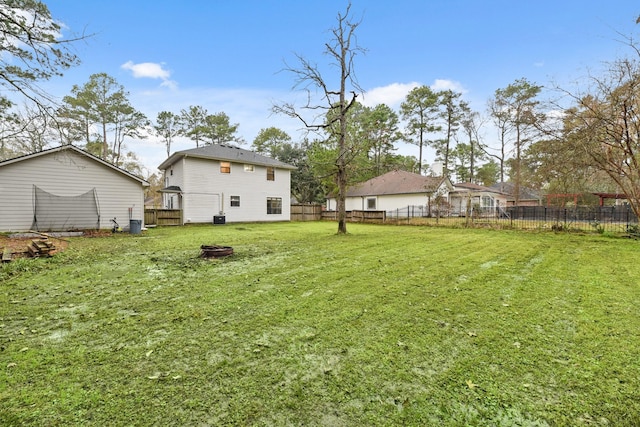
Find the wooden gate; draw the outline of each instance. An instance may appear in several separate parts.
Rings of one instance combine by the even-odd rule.
[[[145,226],[154,225],[158,226],[177,225],[183,225],[182,216],[182,210],[178,209],[145,209],[145,214],[144,220]]]

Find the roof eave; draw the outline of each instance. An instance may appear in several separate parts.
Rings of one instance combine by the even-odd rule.
[[[124,175],[139,182],[144,187],[148,187],[150,186],[149,182],[131,173],[108,162],[88,152],[70,144],[67,144],[56,147],[18,157],[1,162],[0,163],[2,166],[11,164],[37,157],[66,150],[72,150],[79,154],[83,155],[99,163]]]
[[[254,162],[247,160],[239,161],[239,159],[231,158],[226,158],[222,156],[213,157],[211,156],[188,153],[181,152],[177,152],[173,154],[158,166],[158,170],[165,170],[169,167],[177,162],[181,158],[186,158],[188,157],[214,161],[219,160],[262,166],[270,166],[282,169],[292,170],[296,170],[297,167],[290,165],[282,163],[283,164],[269,164],[265,162]]]

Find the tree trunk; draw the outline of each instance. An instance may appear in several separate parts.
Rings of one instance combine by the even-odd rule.
[[[346,175],[344,167],[338,169],[337,175],[338,193],[337,203],[338,217],[338,234],[346,234],[347,230],[346,223],[347,225],[346,210]]]
[[[346,95],[347,65],[346,61],[347,55],[347,51],[343,38],[341,37],[340,47],[341,51],[340,61],[341,65],[341,80],[339,100],[340,115],[339,120],[340,129],[339,140],[339,155],[337,163],[338,205],[338,234],[347,234],[346,221],[346,210],[347,166],[346,138],[347,128],[347,113],[348,107],[346,103]]]
[[[107,132],[106,128],[106,124],[103,119],[102,127],[103,133],[103,160],[107,161],[108,149]]]

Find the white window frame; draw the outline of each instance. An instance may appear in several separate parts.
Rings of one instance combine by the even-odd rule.
[[[377,198],[373,197],[374,198],[367,198],[366,201],[366,210],[376,210],[377,208]]]

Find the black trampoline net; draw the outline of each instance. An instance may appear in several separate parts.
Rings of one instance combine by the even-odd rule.
[[[100,225],[100,218],[97,192],[95,188],[83,194],[75,196],[60,196],[47,192],[34,185],[33,190],[34,215],[32,229],[39,231],[67,231],[76,230],[99,229]]]

